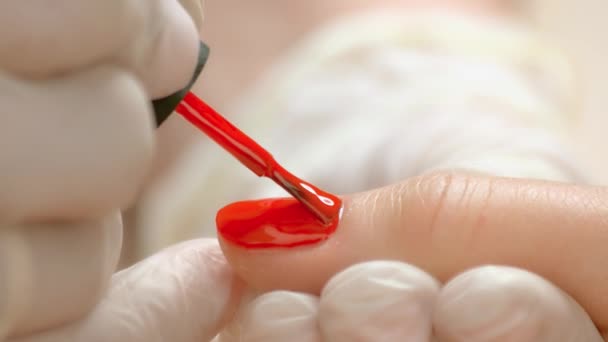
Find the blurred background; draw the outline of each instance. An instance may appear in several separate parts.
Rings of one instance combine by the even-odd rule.
[[[273,0],[242,1],[232,0],[206,0],[205,5],[206,17],[202,34],[213,48],[212,58],[199,89],[209,101],[220,107],[226,106],[252,83],[274,60],[288,49],[298,40],[321,24],[335,16],[349,11],[375,7],[381,2],[387,5],[428,6],[429,0],[382,1],[341,0],[337,1],[319,0],[300,2]],[[473,7],[484,7],[521,17],[552,40],[570,56],[578,73],[580,85],[580,126],[575,128],[577,133],[577,148],[598,183],[608,184],[608,135],[605,131],[608,126],[608,34],[608,23],[605,18],[608,11],[608,0],[534,0],[512,1],[477,0],[440,0],[440,6],[456,6],[463,7],[462,3],[468,3]],[[213,63],[219,59],[222,63]]]

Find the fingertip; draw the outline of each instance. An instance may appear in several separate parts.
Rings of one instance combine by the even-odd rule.
[[[138,342],[157,341],[161,336],[163,340],[174,341],[210,341],[232,317],[240,301],[243,290],[242,284],[235,278],[215,242],[210,239],[199,239],[185,242],[168,248],[148,258],[129,268],[114,274],[110,287],[102,301],[98,302],[93,311],[64,325],[42,331],[38,334],[26,335],[26,341],[127,341]]]
[[[432,302],[439,289],[439,283],[431,276],[425,272],[411,265],[396,261],[384,260],[377,260],[356,264],[351,266],[332,277],[323,288],[321,295],[324,300],[329,300],[335,297],[344,296],[356,295],[357,287],[366,284],[370,284],[385,289],[377,292],[379,294],[385,291],[389,291],[394,290],[406,292],[413,291]],[[413,285],[411,287],[403,286],[403,284]],[[348,293],[349,288],[354,293]]]
[[[438,298],[434,316],[434,324],[437,337],[443,341],[478,341],[501,340],[532,341],[599,341],[599,334],[586,313],[566,294],[542,278],[530,272],[516,268],[496,266],[484,266],[465,272],[451,280],[442,290]]]
[[[154,99],[162,98],[171,95],[186,86],[191,80],[195,71],[199,52],[199,34],[192,18],[180,4],[175,1],[161,1],[161,10],[163,22],[148,48],[139,52],[147,55],[135,58],[136,69],[150,97]],[[148,25],[158,26],[158,23],[151,23]]]
[[[120,255],[122,236],[122,224],[119,212],[114,212],[101,219],[67,224],[58,224],[13,226],[21,241],[24,256],[15,275],[24,277],[16,300],[21,296],[27,299],[26,305],[22,306],[21,315],[17,309],[17,319],[14,323],[11,333],[15,335],[29,334],[59,326],[80,318],[92,310],[106,291],[111,277],[115,270]]]
[[[317,325],[318,298],[306,294],[284,291],[276,291],[263,294],[242,307],[234,320],[220,336],[222,342],[235,341],[249,342],[260,341],[284,341],[289,340],[293,341],[312,342],[321,341]]]
[[[392,341],[400,340],[415,341],[428,341],[431,335],[431,315],[439,288],[438,283],[428,274],[410,265],[392,261],[373,261],[352,266],[334,276],[323,289],[319,308],[319,323],[325,340],[336,341],[353,341],[357,340]],[[360,322],[366,322],[362,327]]]

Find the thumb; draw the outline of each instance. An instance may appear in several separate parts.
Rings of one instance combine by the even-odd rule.
[[[352,264],[375,259],[389,259],[403,261],[418,267],[445,281],[472,267],[490,264],[507,265],[526,269],[542,276],[551,281],[574,297],[600,326],[608,327],[608,297],[605,293],[608,281],[608,189],[535,181],[495,178],[485,176],[447,173],[435,173],[411,179],[396,185],[344,198],[344,213],[336,233],[326,241],[317,245],[290,249],[243,249],[222,238],[221,242],[225,255],[238,274],[254,287],[265,290],[277,288],[318,293],[331,276]],[[218,216],[219,224],[230,218],[222,217],[224,210]],[[220,224],[219,232],[224,233]]]
[[[211,340],[230,319],[238,304],[242,290],[241,283],[234,276],[215,241],[211,240],[194,240],[169,248],[114,276],[107,296],[95,309],[92,313],[82,320],[69,325],[35,335],[14,339],[9,342],[110,341],[152,342],[157,341],[194,342]]]

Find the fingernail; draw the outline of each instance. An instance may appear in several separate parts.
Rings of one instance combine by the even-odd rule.
[[[320,243],[330,237],[336,230],[339,218],[326,225],[322,223],[300,203],[296,200],[291,198],[279,198],[277,199],[270,199],[236,202],[221,209],[217,214],[216,221],[218,233],[226,240],[242,247],[255,249],[270,248],[289,248]]]

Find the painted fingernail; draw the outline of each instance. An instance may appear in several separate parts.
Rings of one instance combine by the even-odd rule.
[[[264,248],[289,248],[320,243],[327,239],[335,232],[339,222],[338,216],[331,223],[324,224],[303,205],[293,198],[279,198],[277,199],[270,199],[236,202],[221,209],[217,214],[216,221],[218,232],[224,239],[242,247],[259,249]]]

